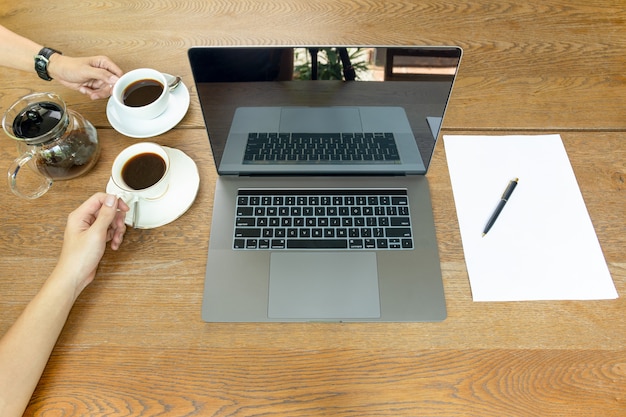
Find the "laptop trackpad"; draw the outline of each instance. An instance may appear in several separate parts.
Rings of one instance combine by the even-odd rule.
[[[350,253],[346,252],[277,252],[271,253],[268,318],[287,319],[343,319],[380,318],[380,306],[376,254],[371,252]]]

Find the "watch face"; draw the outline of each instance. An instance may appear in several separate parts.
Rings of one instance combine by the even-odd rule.
[[[47,71],[47,61],[38,56],[35,59],[35,69],[40,78],[41,78],[48,81],[52,79],[49,75]]]

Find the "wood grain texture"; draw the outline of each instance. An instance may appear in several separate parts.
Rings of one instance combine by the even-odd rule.
[[[231,1],[112,0],[79,2],[31,0],[20,3],[0,0],[0,23],[69,54],[107,54],[127,70],[145,65],[181,75],[191,91],[191,108],[177,128],[151,140],[183,150],[199,165],[200,191],[190,210],[173,223],[153,230],[129,230],[120,252],[106,251],[95,280],[78,299],[30,405],[26,416],[521,416],[626,416],[626,256],[626,163],[626,58],[626,12],[622,1],[478,1],[463,3],[432,0],[253,0]],[[465,52],[443,133],[510,134],[561,133],[620,299],[615,300],[508,303],[476,303],[472,301],[443,143],[437,144],[429,177],[449,317],[443,323],[324,323],[212,324],[201,322],[200,308],[216,175],[186,55],[188,46],[208,44],[297,44],[338,42],[384,44],[415,43],[461,45]],[[138,141],[112,131],[105,115],[106,101],[92,101],[55,83],[40,82],[33,75],[0,68],[0,113],[27,92],[56,90],[72,108],[96,124],[103,149],[98,165],[83,178],[58,183],[36,202],[18,199],[0,182],[0,334],[4,333],[44,281],[57,259],[67,214],[88,196],[105,188],[113,158],[125,147]],[[0,137],[0,167],[6,167],[17,155],[14,145],[3,133]]]
[[[105,347],[78,351],[58,349],[49,365],[50,372],[43,378],[26,415],[65,415],[184,416],[377,416],[420,415],[474,416],[622,416],[626,405],[623,388],[626,383],[626,365],[623,354],[615,351],[457,350],[366,350],[360,348],[320,350],[270,348],[254,349],[236,347],[221,349],[137,349]],[[76,367],[98,369],[97,375],[77,375],[71,370]],[[70,375],[65,378],[55,378],[47,375]]]

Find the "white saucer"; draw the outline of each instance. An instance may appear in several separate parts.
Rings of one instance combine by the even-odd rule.
[[[108,101],[106,111],[107,117],[113,128],[123,135],[136,138],[147,138],[159,135],[171,129],[179,123],[185,115],[188,109],[190,102],[190,94],[186,85],[181,81],[178,87],[173,90],[167,108],[164,113],[154,119],[148,120],[131,119],[121,114],[114,104],[112,97]],[[168,79],[173,76],[165,74]]]
[[[199,186],[199,174],[196,164],[190,157],[180,150],[164,146],[170,158],[171,172],[170,182],[168,190],[162,197],[154,200],[139,200],[139,216],[135,228],[146,229],[155,228],[172,222],[184,214],[195,200]],[[121,191],[110,179],[106,188],[107,193],[120,195]],[[127,214],[125,220],[126,225],[132,225],[132,208]]]

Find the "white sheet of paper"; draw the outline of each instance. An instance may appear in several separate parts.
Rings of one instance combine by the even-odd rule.
[[[525,136],[466,136],[444,135],[444,142],[467,267],[474,301],[568,300],[613,299],[618,296],[560,135]],[[493,212],[510,180],[519,178],[518,185],[492,228],[486,236],[482,236],[483,228]]]

